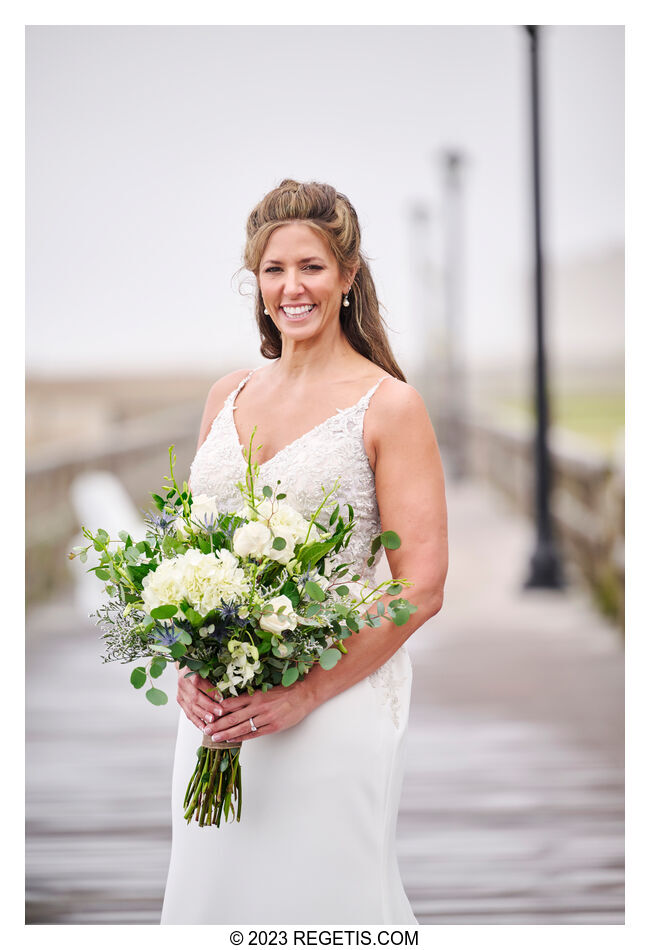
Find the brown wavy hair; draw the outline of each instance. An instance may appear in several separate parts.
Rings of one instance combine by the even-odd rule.
[[[312,182],[302,183],[286,178],[256,205],[247,219],[244,265],[258,280],[261,261],[270,236],[278,227],[292,221],[301,221],[319,233],[326,241],[338,264],[341,274],[349,274],[358,267],[348,295],[349,307],[341,306],[339,317],[343,332],[354,349],[394,377],[405,382],[405,376],[396,361],[387,338],[385,323],[380,313],[375,286],[366,260],[360,249],[360,228],[356,212],[348,198],[327,184]],[[282,349],[281,335],[270,317],[264,313],[264,304],[258,282],[256,296],[255,315],[261,339],[261,355],[272,360],[280,356]]]

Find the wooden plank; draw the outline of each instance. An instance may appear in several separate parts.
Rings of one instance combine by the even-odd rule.
[[[492,499],[471,486],[450,491],[452,562],[444,610],[408,642],[415,672],[405,777],[398,828],[398,852],[405,889],[422,924],[477,923],[621,924],[624,909],[623,656],[618,633],[595,614],[581,592],[521,594],[520,582],[530,543],[529,526],[495,507]],[[173,701],[156,710],[131,688],[124,666],[98,664],[99,646],[95,627],[79,619],[71,602],[65,599],[28,614],[27,717],[27,919],[29,923],[92,924],[158,923],[170,848],[170,783],[177,714],[171,670],[164,678]]]

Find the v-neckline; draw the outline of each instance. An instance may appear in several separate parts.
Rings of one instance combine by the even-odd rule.
[[[387,376],[385,375],[380,378],[367,392],[362,395],[354,405],[341,409],[337,409],[336,413],[329,416],[321,422],[313,426],[308,430],[281,448],[268,459],[258,463],[260,470],[274,461],[280,456],[302,441],[308,436],[319,430],[334,419],[339,418],[342,414],[357,408],[361,402],[369,396],[372,392]],[[232,394],[229,416],[234,437],[243,464],[246,464],[246,450],[242,444],[236,425],[234,414],[237,407],[234,402],[251,377],[260,367],[258,367],[249,373]]]

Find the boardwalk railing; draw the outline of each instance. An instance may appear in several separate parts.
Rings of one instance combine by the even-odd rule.
[[[87,447],[59,448],[42,451],[28,459],[26,471],[26,595],[29,602],[40,599],[71,580],[66,557],[72,539],[80,528],[71,502],[70,489],[77,475],[90,471],[109,471],[118,478],[138,507],[145,510],[153,507],[149,493],[160,488],[169,469],[168,447],[174,443],[177,459],[176,472],[180,479],[186,479],[195,447],[202,406],[193,401],[116,424],[107,428],[98,441]]]
[[[178,475],[187,478],[198,429],[201,407],[194,399],[177,406],[108,427],[100,441],[86,448],[50,450],[28,460],[26,479],[27,524],[26,529],[27,564],[26,583],[28,601],[41,598],[71,579],[66,560],[67,547],[79,528],[70,500],[70,488],[77,474],[84,471],[105,470],[117,476],[139,507],[150,508],[149,492],[161,486],[168,464],[168,445],[176,445]],[[557,535],[572,564],[591,589],[601,609],[623,626],[624,620],[624,477],[622,465],[614,463],[556,431],[551,433],[553,480],[552,512]],[[473,418],[463,426],[466,461],[470,475],[488,482],[502,493],[518,511],[532,518],[534,493],[533,438],[530,426]],[[445,420],[436,412],[436,420],[444,454]]]
[[[556,534],[565,555],[591,590],[600,608],[622,627],[624,623],[624,474],[622,462],[613,462],[562,430],[551,430],[549,437],[553,478],[551,509]],[[492,484],[519,512],[534,517],[534,468],[533,435],[530,425],[511,423],[506,424],[474,418],[463,426],[465,456],[469,474]]]

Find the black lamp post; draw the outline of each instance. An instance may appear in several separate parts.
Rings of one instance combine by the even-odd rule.
[[[535,458],[536,492],[536,545],[530,561],[530,573],[524,587],[560,589],[564,583],[561,562],[554,540],[550,512],[551,470],[547,438],[548,420],[549,416],[546,377],[546,364],[544,340],[544,294],[541,207],[539,73],[538,54],[539,26],[525,26],[530,42],[532,141],[534,208],[535,288],[536,357],[535,362],[535,394],[536,416]]]
[[[447,443],[450,454],[450,475],[453,480],[460,480],[466,475],[465,439],[464,382],[460,357],[461,315],[462,261],[463,242],[462,229],[461,190],[461,173],[463,165],[463,155],[457,151],[446,151],[443,156],[445,176],[445,203],[446,207],[445,224],[445,263],[446,361],[445,383],[447,408]]]

